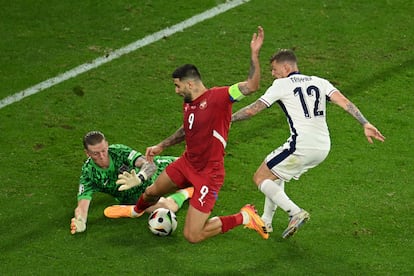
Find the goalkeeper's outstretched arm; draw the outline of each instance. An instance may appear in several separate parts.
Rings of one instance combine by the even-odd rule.
[[[75,215],[71,220],[71,234],[79,233],[80,232],[84,232],[86,229],[86,225],[88,213],[88,211],[90,204],[90,200],[86,199],[82,199],[78,201],[78,205],[76,209],[75,210]]]

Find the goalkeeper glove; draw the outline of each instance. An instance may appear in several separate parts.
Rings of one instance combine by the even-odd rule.
[[[122,185],[117,190],[122,191],[130,189],[133,187],[141,185],[147,178],[147,176],[144,172],[140,171],[137,176],[135,170],[131,170],[131,173],[126,172],[126,171],[118,176],[118,180],[116,182],[117,185]]]
[[[75,217],[71,219],[71,234],[79,233],[80,232],[84,232],[86,229],[86,219],[85,219],[81,217]]]

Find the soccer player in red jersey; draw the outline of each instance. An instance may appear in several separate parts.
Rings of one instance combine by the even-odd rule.
[[[172,135],[156,145],[146,148],[146,159],[150,161],[167,147],[177,144],[185,140],[186,148],[182,156],[169,165],[159,176],[153,184],[149,186],[141,196],[133,210],[126,210],[121,206],[111,211],[117,217],[130,216],[131,212],[135,216],[141,214],[147,208],[156,203],[161,196],[189,186],[194,186],[194,193],[191,199],[184,227],[184,236],[190,243],[196,243],[229,230],[240,225],[256,230],[264,239],[268,238],[263,222],[252,205],[248,204],[241,208],[240,212],[232,215],[209,218],[223,184],[225,175],[224,164],[225,149],[231,120],[233,103],[254,92],[259,89],[260,75],[259,53],[264,39],[264,29],[259,26],[257,33],[253,34],[250,45],[251,51],[251,59],[250,72],[247,80],[230,86],[207,88],[203,83],[198,69],[193,64],[186,64],[176,69],[172,74],[176,93],[184,98],[183,109],[184,114],[182,126]],[[132,186],[137,182],[132,179]]]

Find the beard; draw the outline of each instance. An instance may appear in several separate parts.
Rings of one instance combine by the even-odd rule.
[[[192,98],[191,94],[185,94],[184,97],[184,102],[187,103],[191,103],[192,102]]]

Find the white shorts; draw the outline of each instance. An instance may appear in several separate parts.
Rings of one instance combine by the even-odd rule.
[[[290,181],[293,177],[293,179],[298,180],[301,175],[310,169],[320,164],[327,156],[330,150],[306,149],[296,149],[292,152],[286,144],[271,152],[265,159],[265,163],[272,172],[281,179],[285,181]]]

